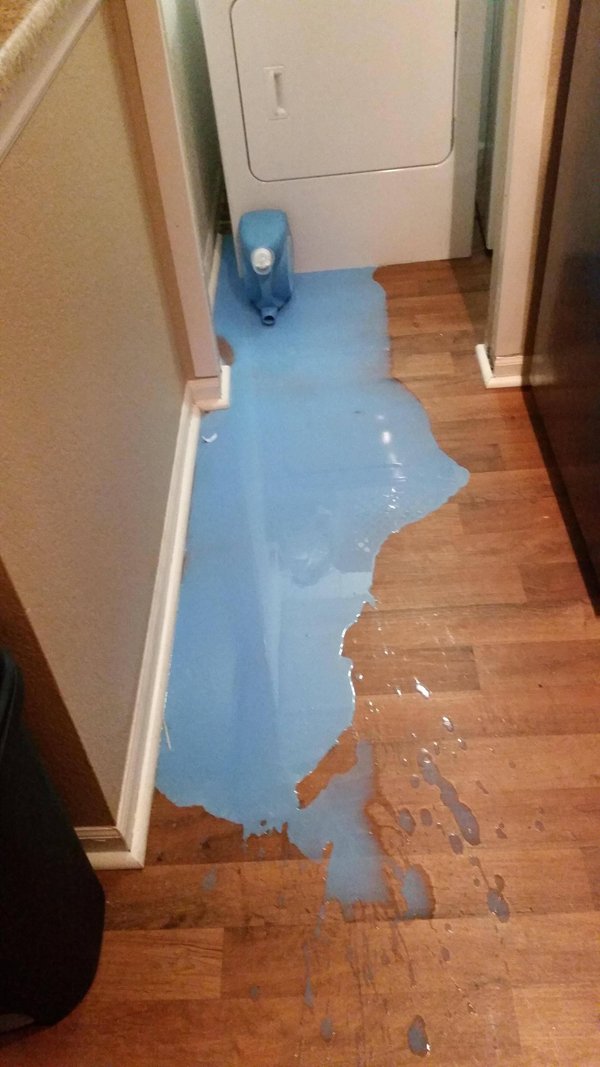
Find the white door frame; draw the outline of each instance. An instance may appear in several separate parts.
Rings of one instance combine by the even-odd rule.
[[[126,6],[161,196],[191,354],[196,377],[208,380],[200,384],[198,396],[203,398],[203,408],[212,407],[221,396],[221,365],[213,326],[210,300],[205,276],[197,213],[192,191],[176,96],[169,66],[168,53],[159,0],[126,0]]]
[[[561,20],[565,18],[566,0],[504,0],[518,20],[514,61],[508,46],[501,60],[508,69],[511,92],[506,91],[500,103],[509,113],[500,241],[494,256],[491,303],[486,344],[478,347],[478,357],[487,386],[521,385],[523,352],[538,232],[541,184],[546,163],[548,116],[554,106],[556,87],[550,83],[554,48],[560,40]],[[223,386],[221,366],[212,323],[211,306],[204,273],[196,210],[190,184],[175,95],[168,64],[167,45],[163,29],[159,0],[125,0],[131,31],[185,323],[197,381],[198,396],[208,408],[222,397]],[[0,155],[8,150],[74,43],[102,0],[74,0],[24,77],[20,78],[3,102],[0,135]]]
[[[555,87],[551,83],[553,52],[559,19],[564,17],[565,4],[558,0],[505,0],[508,8],[506,23],[510,28],[516,17],[516,43],[513,50],[511,33],[504,37],[501,78],[512,90],[500,95],[499,106],[509,109],[508,135],[501,209],[502,215],[499,246],[494,253],[490,305],[486,344],[477,346],[477,354],[485,384],[489,387],[518,386],[522,384],[523,360],[539,226],[542,186],[548,153],[547,132],[548,116],[555,103]]]
[[[541,189],[548,147],[546,134],[549,109],[554,108],[555,88],[549,82],[558,21],[566,8],[563,0],[505,0],[508,9],[505,23],[511,31],[504,34],[499,108],[504,109],[505,144],[494,181],[504,190],[500,196],[501,216],[500,238],[494,256],[489,317],[486,344],[478,347],[478,357],[486,386],[521,386],[524,347],[538,234]],[[220,395],[220,363],[213,330],[209,296],[204,275],[195,208],[190,186],[176,100],[168,64],[167,46],[162,23],[159,0],[126,0],[163,204],[194,364],[198,377],[218,377],[216,395]],[[208,381],[207,397],[215,390]]]

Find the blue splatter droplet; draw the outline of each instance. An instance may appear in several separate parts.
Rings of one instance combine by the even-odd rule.
[[[328,1042],[331,1041],[334,1035],[334,1029],[332,1020],[330,1017],[326,1017],[321,1021],[320,1028],[320,1032],[322,1039]]]
[[[202,880],[202,889],[206,891],[211,891],[215,889],[217,882],[217,872],[215,868],[213,868],[205,874]]]

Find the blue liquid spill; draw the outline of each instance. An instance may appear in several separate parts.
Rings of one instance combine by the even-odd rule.
[[[328,1042],[332,1040],[335,1032],[332,1019],[329,1016],[322,1019],[320,1026],[320,1033],[323,1040]]]
[[[311,978],[311,965],[310,948],[306,941],[303,945],[303,952],[305,968],[305,978],[304,1001],[309,1008],[314,1008],[314,995]]]
[[[406,906],[402,917],[406,922],[415,919],[429,919],[433,918],[435,907],[435,902],[432,889],[423,871],[420,867],[411,866],[405,871],[396,863],[393,870],[400,885]]]
[[[408,1044],[410,1050],[415,1056],[422,1057],[430,1055],[431,1047],[428,1039],[424,1019],[420,1016],[416,1016],[413,1020],[409,1028],[407,1036]]]
[[[340,655],[343,635],[369,600],[374,560],[383,542],[393,532],[435,510],[466,483],[468,474],[438,448],[421,404],[407,390],[389,379],[386,297],[367,269],[299,275],[294,298],[271,331],[263,327],[241,290],[230,240],[225,245],[215,314],[217,331],[233,346],[232,408],[206,418],[213,443],[200,445],[188,533],[187,566],[182,584],[166,712],[172,748],[161,749],[157,785],[177,806],[200,805],[217,816],[242,824],[246,836],[288,826],[289,838],[311,858],[332,842],[326,894],[344,903],[388,898],[377,846],[363,811],[372,789],[372,754],[368,743],[359,744],[357,765],[345,775],[334,777],[311,805],[299,811],[294,786],[311,772],[352,721],[355,702],[348,660]]]
[[[202,880],[202,889],[206,891],[211,891],[215,889],[217,884],[217,872],[214,868],[205,874]]]
[[[367,803],[372,795],[373,773],[373,758],[371,744],[360,740],[357,745],[357,761],[354,767],[343,775],[333,775],[328,785],[307,809],[290,811],[287,820],[289,837],[308,858],[319,859],[328,842],[333,842],[333,849],[328,863],[327,884],[327,898],[336,900],[348,905],[361,901],[386,901],[388,893],[381,866],[382,858],[376,840],[370,831],[364,811]]]

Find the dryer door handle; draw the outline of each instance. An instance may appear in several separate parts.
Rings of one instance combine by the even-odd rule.
[[[281,66],[264,67],[264,70],[267,84],[268,114],[269,119],[274,120],[287,119],[288,113],[283,104],[283,90],[282,83],[284,68]]]

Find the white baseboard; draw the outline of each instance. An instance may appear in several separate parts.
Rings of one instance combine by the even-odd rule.
[[[207,412],[228,408],[230,404],[231,370],[230,365],[222,364],[219,376],[195,379],[188,384],[194,401],[200,411]],[[214,310],[222,253],[222,238],[221,234],[216,234],[212,251],[212,257],[208,277],[207,290],[211,309]]]
[[[120,800],[115,827],[85,827],[78,830],[79,837],[87,848],[90,861],[96,869],[141,868],[144,862],[175,625],[200,424],[200,413],[188,385],[183,401],[154,589],[138,686]]]
[[[231,369],[230,365],[222,364],[220,377],[202,378],[196,379],[188,383],[193,401],[200,411],[206,412],[228,408],[230,404],[231,376]]]
[[[523,386],[523,355],[518,355],[503,357],[497,357],[492,370],[486,344],[477,344],[475,352],[485,387],[490,389],[497,388],[518,388]]]
[[[92,867],[96,870],[129,870],[131,869],[140,870],[144,864],[142,860],[131,851],[124,848],[121,850],[90,850],[87,846],[87,841],[79,835],[83,845],[86,849],[88,858]]]
[[[89,845],[104,846],[117,846],[123,843],[122,836],[116,826],[112,825],[110,826],[85,826],[77,828],[77,833],[81,840]]]
[[[86,851],[92,866],[96,869],[139,869],[141,865],[137,857],[127,848],[123,836],[116,826],[88,826],[77,828],[77,834]]]

